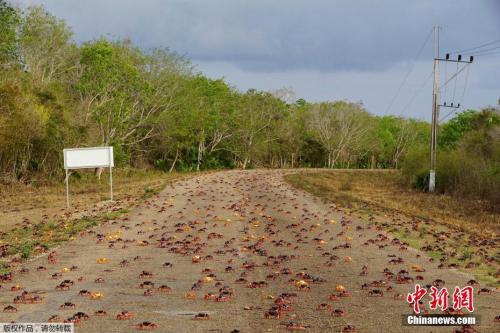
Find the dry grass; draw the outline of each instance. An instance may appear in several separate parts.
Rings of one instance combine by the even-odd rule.
[[[188,174],[173,173],[169,174],[153,171],[123,170],[117,169],[114,173],[114,201],[109,203],[109,185],[108,178],[104,176],[100,183],[91,173],[82,173],[70,180],[71,202],[71,209],[66,209],[65,187],[63,183],[48,185],[37,187],[18,184],[9,186],[2,186],[0,192],[0,257],[17,258],[25,260],[36,254],[44,252],[60,243],[71,239],[80,232],[105,221],[114,219],[128,212],[131,207],[156,194],[173,181],[188,176]],[[9,265],[4,262],[0,262],[0,273],[8,270]]]
[[[289,175],[284,178],[291,184],[354,212],[364,219],[383,227],[396,237],[406,242],[409,246],[426,251],[428,255],[448,266],[451,265],[475,275],[477,279],[488,285],[499,286],[500,266],[497,250],[497,246],[499,238],[500,216],[486,210],[487,205],[480,202],[418,192],[403,186],[398,171],[390,170],[330,170],[328,171],[315,171]]]
[[[293,184],[306,189],[316,195],[327,198],[340,203],[353,205],[361,203],[384,209],[394,210],[412,216],[433,220],[440,224],[444,224],[471,233],[498,233],[500,229],[500,214],[496,214],[487,210],[488,205],[479,201],[461,199],[445,195],[433,195],[416,191],[401,185],[401,180],[399,172],[395,170],[333,170],[292,175],[286,178]]]
[[[70,176],[70,196],[71,208],[66,210],[66,203],[65,186],[63,181],[48,185],[39,186],[19,184],[7,185],[0,185],[0,231],[5,231],[20,225],[24,221],[35,222],[45,215],[51,218],[57,218],[61,216],[71,216],[79,212],[93,209],[109,199],[109,178],[107,173],[103,173],[100,181],[90,172],[81,172],[77,175]],[[131,169],[114,169],[113,174],[114,199],[119,202],[132,200],[143,196],[152,194],[161,189],[169,182],[182,177],[186,174],[175,173],[169,174],[156,171],[142,171]]]

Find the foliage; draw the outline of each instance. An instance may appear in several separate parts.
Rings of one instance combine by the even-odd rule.
[[[449,193],[459,196],[483,199],[489,201],[492,209],[499,209],[498,204],[500,200],[500,110],[491,108],[479,111],[469,110],[459,114],[444,125],[438,136],[438,143],[441,149],[438,150],[436,184],[438,192]],[[408,181],[421,190],[427,190],[428,176],[428,148],[424,146],[417,146],[412,148],[403,165],[403,171]]]
[[[114,145],[117,165],[160,169],[166,171],[223,168],[279,167],[399,168],[402,164],[407,179],[419,188],[425,189],[430,131],[429,123],[395,116],[373,116],[361,104],[343,100],[314,103],[301,99],[293,101],[295,94],[289,87],[266,93],[252,89],[241,93],[221,79],[211,79],[195,71],[188,60],[167,49],[157,49],[147,52],[133,45],[131,41],[100,38],[78,45],[73,41],[71,29],[61,20],[49,13],[42,7],[30,7],[24,12],[0,0],[0,174],[5,182],[29,182],[39,177],[61,177],[61,150],[65,147],[104,145]],[[458,191],[458,185],[470,184],[483,196],[495,189],[487,180],[498,180],[498,110],[489,109],[479,112],[470,110],[460,114],[442,126],[439,138],[440,147],[438,184],[440,191]],[[477,175],[467,180],[465,175],[471,167]]]

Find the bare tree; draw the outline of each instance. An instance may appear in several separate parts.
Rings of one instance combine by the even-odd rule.
[[[317,137],[320,142],[328,153],[327,160],[327,168],[333,168],[339,160],[342,155],[347,153],[348,149],[353,150],[361,141],[367,130],[365,124],[366,111],[363,110],[359,104],[349,103],[341,101],[342,102],[324,103],[313,105],[311,111],[310,127]]]

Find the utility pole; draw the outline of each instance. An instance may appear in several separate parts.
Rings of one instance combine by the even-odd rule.
[[[434,28],[434,47],[435,51],[434,64],[434,74],[433,95],[432,114],[431,137],[430,162],[429,185],[429,192],[435,192],[436,176],[436,166],[437,144],[437,139],[439,120],[439,113],[440,107],[459,108],[461,104],[455,105],[452,103],[447,106],[447,103],[439,104],[439,100],[438,96],[440,87],[438,78],[439,70],[439,61],[447,62],[451,62],[471,64],[473,61],[473,56],[471,56],[469,61],[462,61],[462,55],[459,54],[457,60],[451,60],[449,52],[444,59],[439,58],[439,33],[440,27],[436,26]],[[453,78],[461,72],[459,71],[451,78]],[[443,86],[447,84],[451,79],[446,82]]]
[[[439,27],[435,26],[433,31],[434,37],[434,48],[435,52],[434,63],[434,78],[433,89],[432,112],[431,141],[430,171],[429,178],[429,192],[435,192],[435,183],[436,161],[437,135],[437,125],[439,117],[438,95],[438,91],[439,57]]]

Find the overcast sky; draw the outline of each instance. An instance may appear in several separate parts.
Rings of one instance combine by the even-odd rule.
[[[343,99],[362,101],[370,112],[377,114],[399,114],[425,119],[430,119],[432,84],[432,39],[429,35],[434,25],[440,25],[440,54],[470,48],[500,39],[500,0],[341,0],[97,0],[13,0],[21,5],[42,4],[55,15],[66,20],[73,29],[77,42],[93,39],[103,35],[118,38],[130,38],[142,48],[167,47],[188,57],[200,71],[213,78],[224,78],[232,85],[243,91],[252,88],[268,90],[290,87],[296,92],[296,96],[311,101]],[[466,108],[477,108],[489,105],[496,105],[500,97],[500,42],[482,48],[493,54],[480,57],[453,82],[441,90],[441,101],[460,103]],[[457,70],[454,63],[441,68],[441,84]],[[396,92],[411,68],[412,70],[395,101]],[[416,55],[428,39],[417,60]]]

